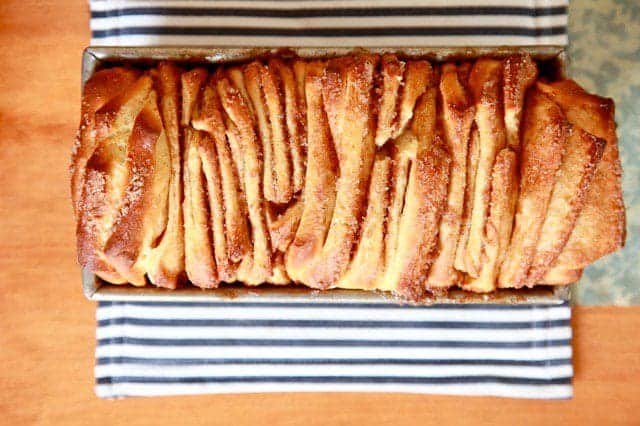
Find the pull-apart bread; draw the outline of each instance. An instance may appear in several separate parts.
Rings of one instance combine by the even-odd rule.
[[[338,288],[388,291],[413,300],[454,287],[487,294],[497,289],[569,284],[579,279],[585,266],[624,246],[625,214],[620,182],[621,174],[612,101],[586,92],[571,80],[548,81],[528,54],[437,64],[422,60],[362,53],[325,60],[274,58],[230,66],[181,68],[167,61],[145,71],[123,67],[100,70],[84,85],[80,127],[72,155],[71,192],[76,219],[79,263],[112,284],[154,285],[170,288],[189,283],[202,288],[216,288],[222,283],[264,284],[300,284],[319,289]]]
[[[182,71],[170,63],[164,63],[144,73],[122,68],[115,68],[99,71],[87,82],[83,93],[80,128],[72,156],[71,175],[72,196],[77,222],[78,257],[81,264],[109,282],[118,283],[128,282],[137,286],[144,286],[147,280],[158,286],[174,288],[184,272],[184,233],[182,207],[181,150],[179,118],[180,102],[180,76]]]

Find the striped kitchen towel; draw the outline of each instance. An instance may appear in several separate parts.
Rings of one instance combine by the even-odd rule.
[[[226,0],[210,1],[136,1],[128,0],[106,1],[91,0],[92,45],[212,45],[290,46],[446,46],[515,45],[563,45],[567,43],[567,0],[396,0],[374,0],[230,1]]]
[[[100,397],[108,397],[247,392],[324,391],[409,392],[537,398],[571,398],[572,386],[570,307],[567,302],[531,305],[466,305],[402,306],[389,302],[318,302],[308,298],[291,301],[144,302],[135,300],[100,302],[97,309],[96,392]],[[360,0],[250,1],[90,1],[92,45],[220,45],[323,46],[566,45],[567,0],[484,0],[481,4],[470,0],[438,0],[364,1]]]
[[[470,395],[492,395],[529,398],[570,398],[572,393],[570,308],[567,303],[526,305],[461,305],[403,306],[390,302],[366,303],[320,302],[301,299],[295,302],[156,302],[124,301],[100,302],[98,309],[96,384],[97,395],[104,397],[139,396],[235,392],[298,391],[348,391],[413,392]]]

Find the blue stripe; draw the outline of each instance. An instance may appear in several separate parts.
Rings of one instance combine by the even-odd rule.
[[[510,27],[415,27],[408,26],[373,28],[375,27],[355,28],[306,28],[302,29],[251,27],[206,27],[200,26],[178,27],[150,26],[148,27],[120,27],[93,31],[92,36],[96,39],[109,37],[133,35],[164,35],[187,36],[259,36],[290,37],[324,37],[328,38],[343,37],[369,37],[402,36],[406,37],[431,36],[514,36],[534,37],[558,35],[566,34],[566,26],[554,26],[538,28]]]
[[[364,339],[360,340],[334,339],[224,339],[172,339],[150,338],[116,337],[98,339],[97,346],[112,345],[122,345],[126,344],[148,346],[265,346],[288,347],[408,347],[419,348],[423,347],[438,348],[536,348],[566,346],[570,345],[570,339],[559,339],[555,340],[504,342],[474,341],[449,341],[421,340],[411,341],[389,340],[370,340]]]
[[[440,309],[455,310],[536,310],[557,307],[569,307],[569,301],[560,301],[556,303],[522,304],[458,304],[444,303],[429,305],[419,305],[403,304],[394,300],[377,303],[365,302],[360,303],[354,302],[242,302],[225,301],[217,302],[176,302],[164,301],[160,302],[138,301],[99,301],[99,307],[110,307],[114,306],[123,307],[129,306],[148,307],[178,307],[193,308],[197,307],[214,308],[305,308],[366,309],[388,309],[405,310],[409,309],[418,310]]]
[[[491,359],[419,359],[383,358],[364,358],[360,359],[352,358],[345,359],[341,358],[227,358],[152,358],[130,357],[98,357],[95,365],[117,365],[124,364],[168,366],[217,365],[403,365],[426,366],[508,366],[541,367],[571,365],[571,358],[558,358],[542,360],[513,360]]]
[[[493,383],[529,385],[571,385],[571,377],[565,377],[546,379],[492,376],[459,376],[437,377],[408,377],[386,376],[275,376],[271,377],[261,376],[231,376],[209,377],[153,377],[123,376],[105,377],[97,378],[97,384],[132,383],[147,384],[194,384],[217,383],[289,383],[294,384],[299,383],[322,384],[411,384],[460,384]]]
[[[526,16],[531,17],[565,15],[568,11],[565,6],[550,7],[542,8],[487,6],[428,7],[385,7],[377,8],[372,6],[365,8],[344,8],[336,7],[317,9],[319,8],[298,8],[282,9],[254,8],[170,7],[128,7],[99,11],[91,11],[91,19],[143,15],[214,17],[257,17],[282,18],[348,17],[427,16]]]
[[[294,327],[317,328],[340,328],[397,329],[408,328],[431,329],[533,329],[557,327],[567,327],[571,324],[569,319],[534,321],[503,322],[451,321],[386,321],[372,320],[368,321],[356,320],[314,320],[260,319],[153,319],[129,317],[117,317],[98,321],[98,326],[103,327],[117,325],[127,325],[161,327]]]

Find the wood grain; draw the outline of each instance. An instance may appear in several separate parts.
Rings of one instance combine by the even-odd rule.
[[[93,369],[95,342],[95,305],[83,298],[75,258],[74,229],[68,183],[69,154],[79,116],[81,51],[89,42],[87,0],[57,2],[3,0],[0,4],[0,181],[0,413],[2,424],[147,424],[151,419],[156,424],[318,424],[447,424],[480,423],[503,424],[637,424],[640,407],[640,308],[580,307],[574,310],[575,341],[575,398],[570,401],[540,401],[391,394],[267,394],[156,398],[135,398],[118,401],[101,401],[93,394]]]

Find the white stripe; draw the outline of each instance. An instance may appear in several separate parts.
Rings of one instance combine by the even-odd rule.
[[[424,0],[373,1],[369,0],[315,1],[234,1],[219,0],[214,3],[210,1],[173,1],[159,0],[136,1],[130,0],[108,1],[101,1],[91,0],[91,9],[95,11],[115,10],[123,8],[144,7],[170,7],[193,8],[212,8],[210,7],[236,9],[247,8],[284,9],[304,9],[311,8],[316,9],[339,8],[380,8],[393,7],[397,8],[406,7],[446,7],[479,6],[478,2],[471,0],[429,0],[427,4]],[[480,6],[487,7],[497,6],[510,7],[545,8],[559,6],[567,6],[569,0],[483,0]]]
[[[126,16],[103,18],[96,18],[91,20],[91,30],[115,29],[125,27],[190,27],[229,28],[246,27],[270,29],[354,28],[361,28],[416,27],[420,28],[439,27],[470,27],[474,28],[489,27],[504,27],[537,28],[567,25],[567,15],[531,17],[513,16],[430,16],[348,17],[296,18],[244,17],[196,17],[186,16],[132,15]]]
[[[173,378],[178,377],[223,377],[236,376],[240,377],[307,376],[313,377],[322,376],[420,377],[489,376],[541,379],[548,379],[568,377],[572,375],[572,366],[568,365],[535,367],[527,366],[487,366],[481,365],[459,366],[451,365],[435,366],[413,365],[273,365],[266,364],[238,365],[209,365],[167,366],[128,364],[110,364],[95,366],[95,372],[96,378],[125,376]]]
[[[98,385],[94,388],[97,395],[105,398],[116,397],[122,395],[155,396],[185,394],[240,393],[277,392],[392,392],[480,396],[488,395],[515,398],[540,399],[559,399],[570,398],[573,394],[571,385],[523,385],[494,383],[460,384],[413,385],[401,384],[335,384],[265,383],[240,383],[218,384],[124,384]]]
[[[377,321],[449,321],[472,322],[523,322],[570,319],[570,308],[566,306],[548,307],[537,309],[501,309],[497,310],[467,309],[452,309],[432,307],[423,309],[383,308],[361,308],[351,309],[347,307],[313,307],[307,306],[298,308],[280,307],[214,307],[199,306],[187,307],[163,306],[138,306],[126,305],[99,306],[96,313],[98,321],[127,316],[136,318],[155,319],[222,319],[235,320],[239,319],[256,320],[284,319],[289,320],[329,320],[340,321],[344,320]]]
[[[421,359],[489,359],[512,360],[541,360],[571,357],[571,346],[527,348],[462,348],[422,347],[418,348],[404,347],[291,347],[253,346],[154,346],[122,344],[99,345],[96,349],[96,357],[116,357],[120,356],[135,357],[161,356],[168,358],[244,358],[248,359],[265,358],[292,358],[296,359],[315,358],[353,358],[357,359],[380,358]]]
[[[161,45],[238,46],[263,46],[318,47],[331,46],[335,47],[372,46],[377,46],[381,47],[407,45],[416,47],[421,46],[493,46],[516,45],[526,46],[541,45],[566,45],[568,40],[566,35],[544,36],[538,37],[512,36],[422,36],[408,37],[404,36],[392,37],[339,37],[331,38],[290,36],[286,37],[246,36],[198,36],[128,35],[126,36],[115,36],[100,38],[93,38],[91,44],[95,46],[136,46]]]
[[[563,327],[511,330],[451,329],[425,329],[417,328],[395,329],[357,328],[252,327],[158,327],[127,325],[116,325],[97,328],[97,339],[125,336],[135,338],[221,339],[305,339],[374,340],[397,340],[408,341],[427,340],[460,341],[481,342],[485,341],[502,342],[545,341],[551,339],[568,339],[572,336],[570,327]]]

